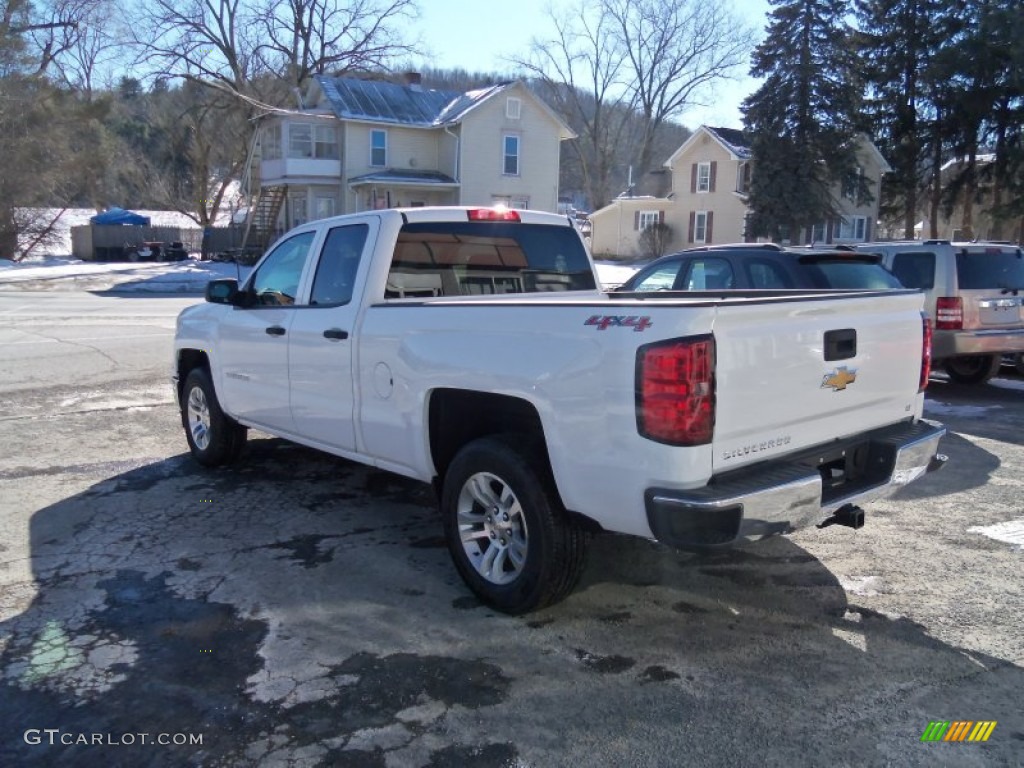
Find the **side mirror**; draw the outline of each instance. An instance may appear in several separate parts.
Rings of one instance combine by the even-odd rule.
[[[212,303],[234,305],[239,303],[239,298],[238,281],[234,279],[219,279],[210,281],[207,285],[205,295],[205,301]]]

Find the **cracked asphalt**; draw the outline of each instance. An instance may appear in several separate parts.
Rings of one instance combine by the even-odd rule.
[[[210,472],[190,462],[166,376],[176,311],[196,298],[72,293],[0,293],[0,398],[0,766],[561,766],[1024,765],[1024,380],[1009,373],[985,387],[968,388],[933,379],[926,414],[949,425],[948,466],[889,500],[868,506],[866,528],[808,530],[748,547],[699,557],[627,537],[596,537],[580,587],[562,604],[521,618],[495,614],[468,594],[447,558],[430,489],[401,478],[256,434],[239,466]],[[998,721],[986,743],[922,743],[919,738],[931,720]]]

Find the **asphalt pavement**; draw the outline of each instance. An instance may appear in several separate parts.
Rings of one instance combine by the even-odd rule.
[[[72,292],[0,294],[0,647],[0,765],[135,766],[738,766],[1024,766],[1024,437],[1024,381],[1010,372],[986,386],[970,388],[933,380],[925,414],[949,425],[948,466],[884,502],[869,505],[864,529],[813,529],[713,555],[695,556],[624,536],[595,538],[581,585],[564,603],[525,617],[500,616],[477,602],[461,584],[446,554],[431,491],[405,479],[255,433],[239,466],[210,472],[191,462],[168,384],[170,346],[176,312],[199,297],[132,297]],[[921,741],[932,722],[996,722],[986,742]]]

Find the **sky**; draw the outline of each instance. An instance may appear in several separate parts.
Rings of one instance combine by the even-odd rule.
[[[533,37],[544,37],[551,32],[551,24],[546,9],[553,4],[557,8],[573,6],[579,0],[516,0],[512,3],[491,5],[477,0],[420,0],[420,17],[415,26],[422,39],[424,56],[412,63],[418,67],[461,68],[470,71],[494,71],[515,74],[507,60],[510,56],[526,55]],[[706,106],[695,106],[678,120],[691,129],[703,124],[714,126],[741,128],[740,102],[757,87],[757,82],[747,76],[745,66],[736,82],[720,84]],[[754,27],[760,40],[763,36],[769,0],[731,0],[738,15]],[[716,3],[722,0],[703,0]]]

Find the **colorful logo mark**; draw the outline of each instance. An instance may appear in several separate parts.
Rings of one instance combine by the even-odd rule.
[[[936,742],[940,741],[951,742],[983,742],[988,741],[998,721],[931,721],[920,738],[921,742]]]
[[[850,369],[845,366],[842,366],[831,372],[824,375],[821,384],[821,388],[830,388],[834,391],[840,391],[845,390],[848,386],[856,381],[856,369]]]

